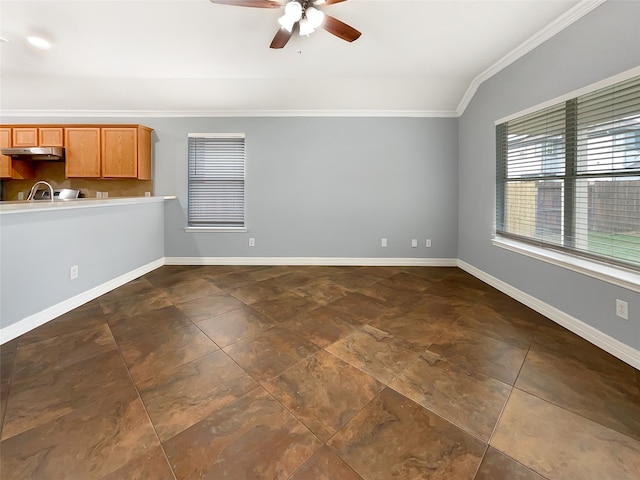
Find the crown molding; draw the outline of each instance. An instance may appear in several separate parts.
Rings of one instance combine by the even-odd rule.
[[[507,54],[473,79],[461,100],[456,110],[456,116],[461,117],[481,84],[486,80],[490,78],[546,41],[607,1],[608,0],[583,0],[578,4]]]
[[[452,118],[459,116],[456,111],[391,110],[46,110],[24,109],[14,109],[12,110],[0,110],[0,118],[9,117],[77,117],[121,118],[136,117],[160,117],[164,118],[177,117],[205,117],[209,118],[216,117],[373,117]]]

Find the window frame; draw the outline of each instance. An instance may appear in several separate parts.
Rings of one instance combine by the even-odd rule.
[[[502,211],[499,207],[501,193],[500,188],[500,175],[505,173],[500,171],[500,164],[498,157],[501,147],[498,127],[504,123],[553,106],[562,103],[569,102],[573,99],[633,78],[640,75],[640,66],[601,81],[500,119],[494,122],[496,137],[495,150],[496,166],[496,189],[494,199],[494,221],[491,240],[493,245],[514,252],[593,277],[640,293],[640,274],[637,268],[622,264],[618,264],[599,257],[592,257],[579,252],[547,245],[539,245],[535,240],[531,242],[516,236],[499,233],[497,227],[500,220],[500,215],[504,214],[504,199]],[[578,162],[573,162],[574,168]],[[575,154],[569,151],[569,155]]]
[[[184,227],[184,231],[192,233],[225,232],[247,232],[246,203],[246,137],[244,133],[188,133],[187,138],[187,207],[186,216],[187,226]],[[243,139],[243,167],[242,190],[243,208],[242,225],[225,225],[221,224],[201,225],[191,225],[190,220],[191,198],[191,159],[188,152],[190,139]]]

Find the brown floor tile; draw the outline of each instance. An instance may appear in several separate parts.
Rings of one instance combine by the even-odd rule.
[[[285,273],[269,280],[274,285],[278,286],[286,290],[291,290],[309,283],[317,279],[317,275],[312,274],[304,270],[296,270],[290,269]]]
[[[108,316],[108,320],[114,321],[159,309],[172,305],[171,301],[165,292],[152,286],[147,280],[139,279],[109,293],[99,298],[100,303],[104,313]]]
[[[166,370],[189,362],[219,348],[199,329],[194,324],[181,328],[167,331],[151,332],[147,335],[124,338],[118,342],[119,347],[132,377],[136,383],[152,378]]]
[[[441,357],[430,352],[425,352],[420,358],[400,373],[390,385],[393,389],[484,441],[488,441],[509,395],[511,387],[495,379],[465,370],[451,364]]]
[[[318,450],[315,454],[300,467],[289,480],[362,480],[362,478],[358,475],[331,449],[325,445]]]
[[[92,301],[56,318],[33,330],[19,337],[20,343],[22,345],[50,339],[57,336],[77,331],[77,330],[101,325],[106,322],[106,318],[98,301]]]
[[[99,478],[116,470],[147,451],[159,443],[135,389],[131,388],[117,391],[70,413],[3,441],[0,450],[0,476],[3,480],[20,479],[82,479]]]
[[[329,304],[333,309],[338,310],[351,322],[360,325],[367,324],[379,317],[389,309],[381,300],[356,292],[351,292]]]
[[[280,327],[274,327],[263,332],[225,348],[224,351],[253,377],[259,381],[266,381],[311,355],[317,351],[319,347],[288,330]]]
[[[245,284],[237,287],[228,289],[226,292],[244,303],[249,305],[261,301],[279,297],[286,293],[287,290],[271,283],[267,280]]]
[[[220,314],[228,312],[245,306],[244,303],[225,293],[221,293],[216,295],[202,297],[182,303],[177,303],[176,306],[193,322],[199,322]]]
[[[571,352],[563,353],[534,344],[528,354],[516,383],[516,387],[585,417],[640,440],[640,392],[634,380],[634,369],[628,366],[624,369],[612,368],[600,370],[585,362],[574,357]]]
[[[440,337],[447,327],[447,323],[437,320],[431,320],[424,314],[405,306],[400,307],[395,307],[379,318],[371,322],[370,326],[386,332],[391,335],[405,340],[423,348],[430,346],[434,341]]]
[[[364,267],[357,267],[351,270],[350,273],[359,275],[381,279],[387,278],[400,272],[404,271],[404,267],[389,266],[385,267],[377,266],[366,266]]]
[[[452,480],[493,480],[629,479],[640,469],[640,372],[462,270],[447,267],[165,266],[126,284],[6,344],[0,350],[0,477],[45,479],[145,479],[184,478],[316,480],[431,479]]]
[[[371,276],[359,275],[350,271],[349,271],[331,277],[331,281],[336,284],[341,286],[347,290],[353,292],[358,292],[361,288],[369,286],[381,280],[379,277]]]
[[[470,309],[455,322],[455,324],[467,329],[495,338],[500,341],[510,343],[526,348],[530,345],[536,332],[537,326],[528,322],[516,323],[511,321],[487,307],[483,305],[477,305]]]
[[[332,436],[378,393],[383,389],[384,385],[325,351],[321,351],[285,371],[278,376],[264,383],[264,388],[269,392],[315,434],[325,442]]]
[[[321,446],[321,442],[277,402],[262,389],[258,388],[235,402],[222,408],[165,443],[165,450],[178,480],[192,478],[243,480],[287,478]]]
[[[404,288],[398,288],[390,279],[384,279],[370,286],[360,289],[359,293],[378,299],[387,306],[398,306],[409,302],[418,300],[422,293]]]
[[[276,298],[260,300],[251,305],[254,309],[267,316],[275,322],[285,322],[306,313],[319,306],[316,302],[311,301],[305,298],[291,292],[287,292]]]
[[[36,342],[18,346],[13,370],[12,383],[28,381],[29,377],[46,371],[51,372],[116,349],[117,347],[109,327],[105,324],[100,324]]]
[[[398,373],[419,356],[423,349],[401,339],[392,336],[371,326],[363,326],[353,332],[343,339],[327,347],[326,350],[365,373],[372,376],[384,384],[388,384]]]
[[[181,311],[174,306],[169,306],[154,311],[116,320],[110,320],[109,325],[116,341],[120,341],[130,337],[136,337],[142,335],[149,335],[150,333],[167,332],[174,330],[191,326],[194,323],[186,317]]]
[[[386,388],[329,441],[329,445],[365,480],[407,479],[445,479],[472,480],[480,462],[485,448],[483,443],[453,425],[389,388]]]
[[[10,396],[7,403],[2,434],[3,439],[11,437],[24,431],[68,413],[87,404],[123,389],[132,388],[132,382],[119,354],[115,350],[71,365],[66,368],[43,372],[11,385]]]
[[[336,310],[329,305],[316,308],[289,321],[280,325],[296,333],[306,339],[323,348],[346,336],[352,332],[356,328],[351,319],[340,310]]]
[[[165,441],[201,420],[213,412],[229,404],[259,385],[239,367],[222,351],[218,350],[201,358],[162,373],[154,378],[138,385],[140,394],[161,441]]]
[[[177,282],[170,286],[164,288],[164,291],[173,303],[182,303],[199,298],[215,295],[222,293],[222,290],[217,287],[210,282],[200,278]]]
[[[388,280],[392,282],[396,286],[403,289],[414,290],[418,292],[423,292],[431,286],[431,282],[423,277],[415,275],[406,272],[402,272],[389,277]]]
[[[451,276],[456,274],[461,275],[466,275],[466,273],[456,267],[421,267],[418,266],[414,267],[399,267],[405,272],[433,281],[440,281]]]
[[[0,384],[8,384],[11,378],[18,344],[18,339],[15,339],[0,345]]]
[[[428,349],[453,363],[461,366],[466,369],[490,376],[513,386],[527,354],[527,348],[498,340],[494,338],[460,326],[454,325],[440,336]]]
[[[350,291],[342,286],[332,281],[331,278],[325,277],[321,277],[307,284],[297,287],[293,291],[307,299],[311,300],[320,304],[325,305],[346,295]]]
[[[634,439],[519,390],[514,389],[499,422],[495,433],[491,441],[492,446],[545,477],[551,480],[568,478],[586,480],[614,479],[619,480],[636,480],[640,467],[640,441]]]
[[[419,296],[415,301],[405,304],[402,308],[416,316],[430,322],[445,325],[451,325],[461,316],[474,307],[473,304],[466,301],[453,298],[444,298],[428,294],[424,294]]]
[[[491,447],[489,447],[483,459],[482,463],[474,480],[545,480],[543,477],[531,470]]]
[[[131,460],[117,470],[105,476],[100,480],[175,480],[167,459],[162,449],[158,447],[149,448],[146,453]]]
[[[423,292],[423,293],[447,299],[459,304],[464,303],[471,306],[482,300],[485,291],[476,289],[469,285],[465,285],[464,281],[459,278],[454,278],[448,276],[438,281],[432,281]]]
[[[274,321],[249,306],[242,307],[198,322],[198,327],[221,348],[225,347],[238,341],[256,334],[274,325]]]

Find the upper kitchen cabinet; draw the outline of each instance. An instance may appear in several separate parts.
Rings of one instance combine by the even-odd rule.
[[[62,127],[46,127],[44,128],[38,128],[38,146],[49,147],[64,147],[64,135]]]
[[[103,127],[101,131],[102,177],[107,178],[135,178],[145,180],[151,179],[151,129],[143,126],[136,126],[132,127]]]
[[[96,127],[68,127],[64,129],[64,142],[66,147],[65,170],[65,176],[68,178],[100,178],[101,171],[100,128]]]
[[[0,178],[9,179],[28,179],[33,178],[34,174],[33,165],[24,161],[15,160],[8,156],[4,155],[0,155]],[[0,128],[0,148],[15,146],[12,141],[12,128]]]
[[[18,128],[12,128],[12,147],[33,147],[38,146],[38,127],[20,127]]]

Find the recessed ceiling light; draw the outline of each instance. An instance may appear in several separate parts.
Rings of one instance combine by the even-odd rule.
[[[47,50],[51,48],[51,42],[41,37],[35,36],[29,36],[27,39],[30,44],[40,49]]]

